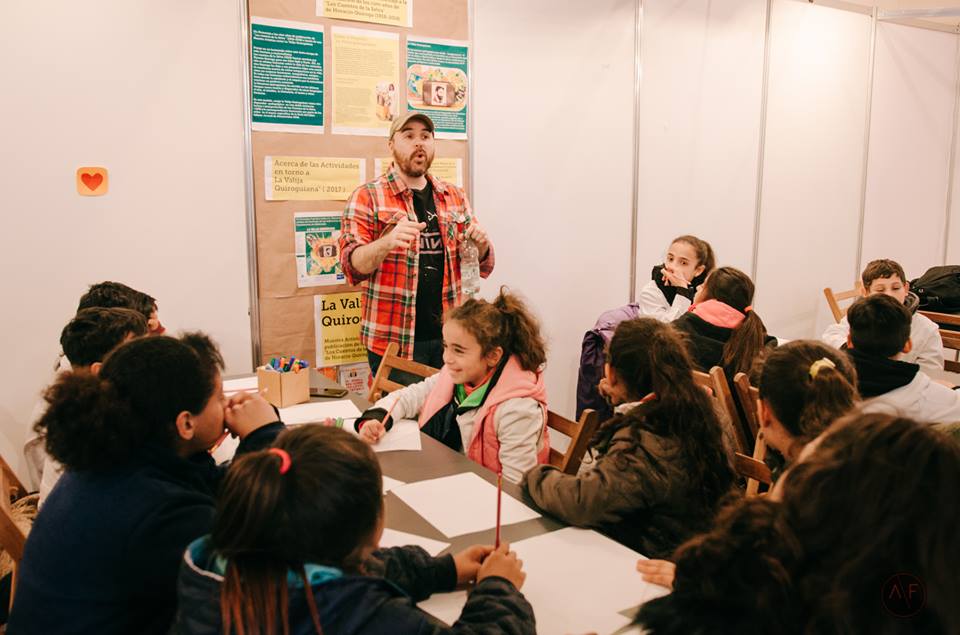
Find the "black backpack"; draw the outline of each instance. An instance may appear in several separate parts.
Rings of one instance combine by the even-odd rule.
[[[910,290],[918,296],[920,309],[931,311],[948,312],[960,312],[960,266],[952,265],[936,266],[929,269],[920,277],[910,281]]]

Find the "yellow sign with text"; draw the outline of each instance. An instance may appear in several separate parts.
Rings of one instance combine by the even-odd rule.
[[[318,0],[317,7],[318,16],[337,19],[359,21],[396,26],[412,27],[412,20],[413,0]]]
[[[317,367],[323,367],[367,361],[366,350],[360,339],[360,331],[362,319],[362,308],[360,292],[314,295],[314,307]]]
[[[429,170],[430,174],[442,180],[455,185],[461,188],[463,187],[463,178],[462,159],[458,158],[435,158]],[[377,158],[375,161],[374,171],[377,176],[382,176],[387,172],[393,160],[390,158]]]
[[[369,135],[387,137],[393,120],[398,116],[400,100],[399,94],[399,37],[397,33],[340,27],[332,27],[332,122],[334,134]]]
[[[358,158],[334,158],[282,156],[266,156],[264,169],[265,181],[265,199],[271,201],[294,200],[326,200],[345,201],[354,190],[365,181],[366,160]]]

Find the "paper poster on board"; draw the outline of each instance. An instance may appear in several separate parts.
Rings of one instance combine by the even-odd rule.
[[[338,383],[352,392],[361,394],[365,394],[369,390],[370,378],[370,368],[367,362],[345,365],[339,367]]]
[[[468,101],[468,47],[466,42],[418,37],[407,37],[407,65],[405,83],[405,91],[408,110],[426,113],[434,121],[436,138],[467,139]]]
[[[455,185],[463,189],[463,161],[459,158],[443,158],[435,157],[429,169],[430,174],[442,180]],[[374,158],[374,174],[379,177],[385,174],[389,168],[393,160],[392,158]]]
[[[252,90],[252,129],[261,131],[324,133],[324,98],[323,29],[321,25],[251,17]]]
[[[314,309],[316,344],[316,366],[324,367],[356,363],[367,361],[366,349],[359,338],[362,318],[362,309],[360,292],[343,293],[319,295],[314,296]]]
[[[295,250],[299,288],[344,284],[345,278],[340,266],[338,241],[342,228],[342,212],[301,212],[294,215],[295,240]]]
[[[413,27],[413,0],[316,0],[316,12],[319,17],[358,21],[404,27]]]
[[[331,36],[332,46],[333,133],[387,137],[393,120],[398,116],[400,104],[399,81],[399,35],[395,33],[340,27],[333,27]]]
[[[264,168],[264,198],[269,201],[294,200],[306,201],[325,200],[346,201],[354,190],[366,181],[366,159],[359,158],[278,156],[266,156]]]

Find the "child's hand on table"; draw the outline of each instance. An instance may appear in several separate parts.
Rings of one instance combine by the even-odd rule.
[[[525,581],[526,575],[522,569],[522,560],[518,559],[516,553],[509,550],[509,546],[506,542],[502,542],[499,548],[493,551],[483,562],[477,575],[477,581],[479,582],[488,577],[501,577],[508,580],[519,590]]]
[[[467,584],[475,581],[478,573],[484,561],[494,550],[494,546],[484,545],[474,545],[458,553],[453,556],[457,574],[457,580],[458,586]]]
[[[639,559],[636,566],[645,581],[672,589],[675,576],[676,565],[672,562],[664,560],[657,560]]]
[[[374,444],[379,441],[386,432],[383,423],[374,419],[365,420],[359,431],[359,435],[361,439],[369,444]]]

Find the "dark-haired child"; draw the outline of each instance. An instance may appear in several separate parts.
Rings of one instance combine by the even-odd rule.
[[[63,329],[60,339],[61,347],[72,368],[78,371],[88,371],[96,376],[99,372],[103,361],[112,350],[124,342],[147,333],[147,323],[140,313],[126,308],[94,308],[80,309],[77,314]],[[44,437],[36,436],[36,441],[24,450],[28,457],[33,456],[38,465],[40,477],[38,506],[42,506],[63,472],[63,466],[46,454]]]
[[[81,371],[65,373],[45,394],[49,407],[37,425],[50,455],[67,469],[41,509],[26,543],[7,632],[53,635],[68,633],[130,634],[166,633],[174,614],[177,572],[184,548],[191,540],[210,531],[216,489],[223,474],[207,451],[227,428],[241,438],[238,454],[268,445],[282,427],[273,408],[258,395],[240,394],[225,402],[220,374],[223,361],[215,345],[205,335],[189,334],[177,339],[162,336],[133,339],[107,355],[98,375]]]
[[[105,308],[116,307],[127,308],[137,311],[142,314],[147,322],[148,330],[151,335],[161,335],[165,333],[165,329],[159,319],[157,302],[155,298],[145,293],[118,282],[110,281],[105,281],[91,285],[80,299],[78,305],[78,311],[87,308],[98,307]]]
[[[418,546],[377,550],[384,523],[381,470],[371,449],[352,435],[330,427],[306,426],[284,432],[272,448],[243,456],[231,466],[221,492],[211,535],[195,541],[187,551],[179,582],[179,607],[172,635],[211,635],[223,633],[363,635],[485,633],[534,634],[534,611],[519,591],[525,576],[515,555],[504,543],[499,550],[478,545],[456,554],[433,558]],[[451,627],[442,626],[414,605],[433,594],[474,582],[461,615]]]
[[[960,479],[960,445],[943,433],[912,420],[877,414],[854,414],[835,423],[783,478],[779,501],[769,497],[750,498],[722,511],[710,532],[693,538],[677,551],[675,570],[663,561],[638,563],[647,580],[673,587],[673,593],[643,604],[636,619],[650,635],[776,633],[922,633],[947,635],[960,632],[956,563],[960,561],[960,544],[955,537],[960,515],[956,486]]]
[[[796,340],[771,350],[763,360],[759,383],[761,428],[767,444],[777,450],[790,463],[796,460],[804,446],[818,436],[833,422],[852,411],[859,401],[856,371],[846,355],[820,342],[804,340]]]
[[[928,423],[952,423],[960,421],[960,393],[932,380],[920,370],[919,364],[903,361],[900,354],[908,354],[912,349],[912,323],[910,313],[900,301],[885,294],[874,294],[858,300],[848,309],[847,317],[850,327],[847,346],[847,352],[857,369],[859,392],[865,401],[863,408],[865,412],[886,412]]]
[[[869,262],[861,274],[863,296],[882,294],[890,296],[905,306],[911,314],[911,323],[910,332],[911,348],[909,352],[898,353],[897,360],[918,364],[923,371],[936,377],[943,371],[944,357],[943,345],[938,326],[931,320],[917,311],[919,300],[915,294],[911,292],[903,269],[895,260],[882,259]],[[822,337],[823,341],[837,348],[841,348],[847,344],[850,327],[848,319],[845,315],[839,322],[828,327]]]
[[[691,235],[683,235],[674,239],[669,246],[663,263],[653,268],[650,281],[641,289],[638,300],[641,314],[666,322],[673,321],[685,313],[690,307],[697,289],[715,267],[715,258],[713,250],[709,243]]]
[[[496,300],[470,299],[446,314],[443,326],[444,365],[438,374],[384,397],[356,422],[357,429],[364,440],[375,444],[395,420],[417,418],[422,431],[494,472],[502,471],[507,480],[519,482],[524,472],[538,463],[545,463],[549,456],[549,441],[546,424],[547,400],[542,371],[546,359],[544,342],[536,319],[520,299],[502,289]],[[389,410],[391,415],[386,430],[382,421]]]
[[[753,281],[743,272],[732,267],[721,267],[710,273],[705,282],[698,290],[691,310],[673,322],[674,326],[687,335],[690,353],[697,368],[705,372],[716,365],[722,367],[729,378],[740,372],[749,372],[755,360],[766,345],[776,346],[776,339],[767,335],[766,328],[752,306],[755,287]]]
[[[707,394],[694,383],[691,362],[678,333],[671,326],[649,317],[621,322],[611,340],[603,390],[618,406],[616,416],[601,425],[592,443],[597,456],[593,465],[576,476],[566,475],[551,466],[536,466],[524,476],[524,485],[537,506],[571,524],[595,528],[648,557],[664,557],[688,537],[707,528],[720,500],[736,485],[731,459],[723,444],[721,426]]]

